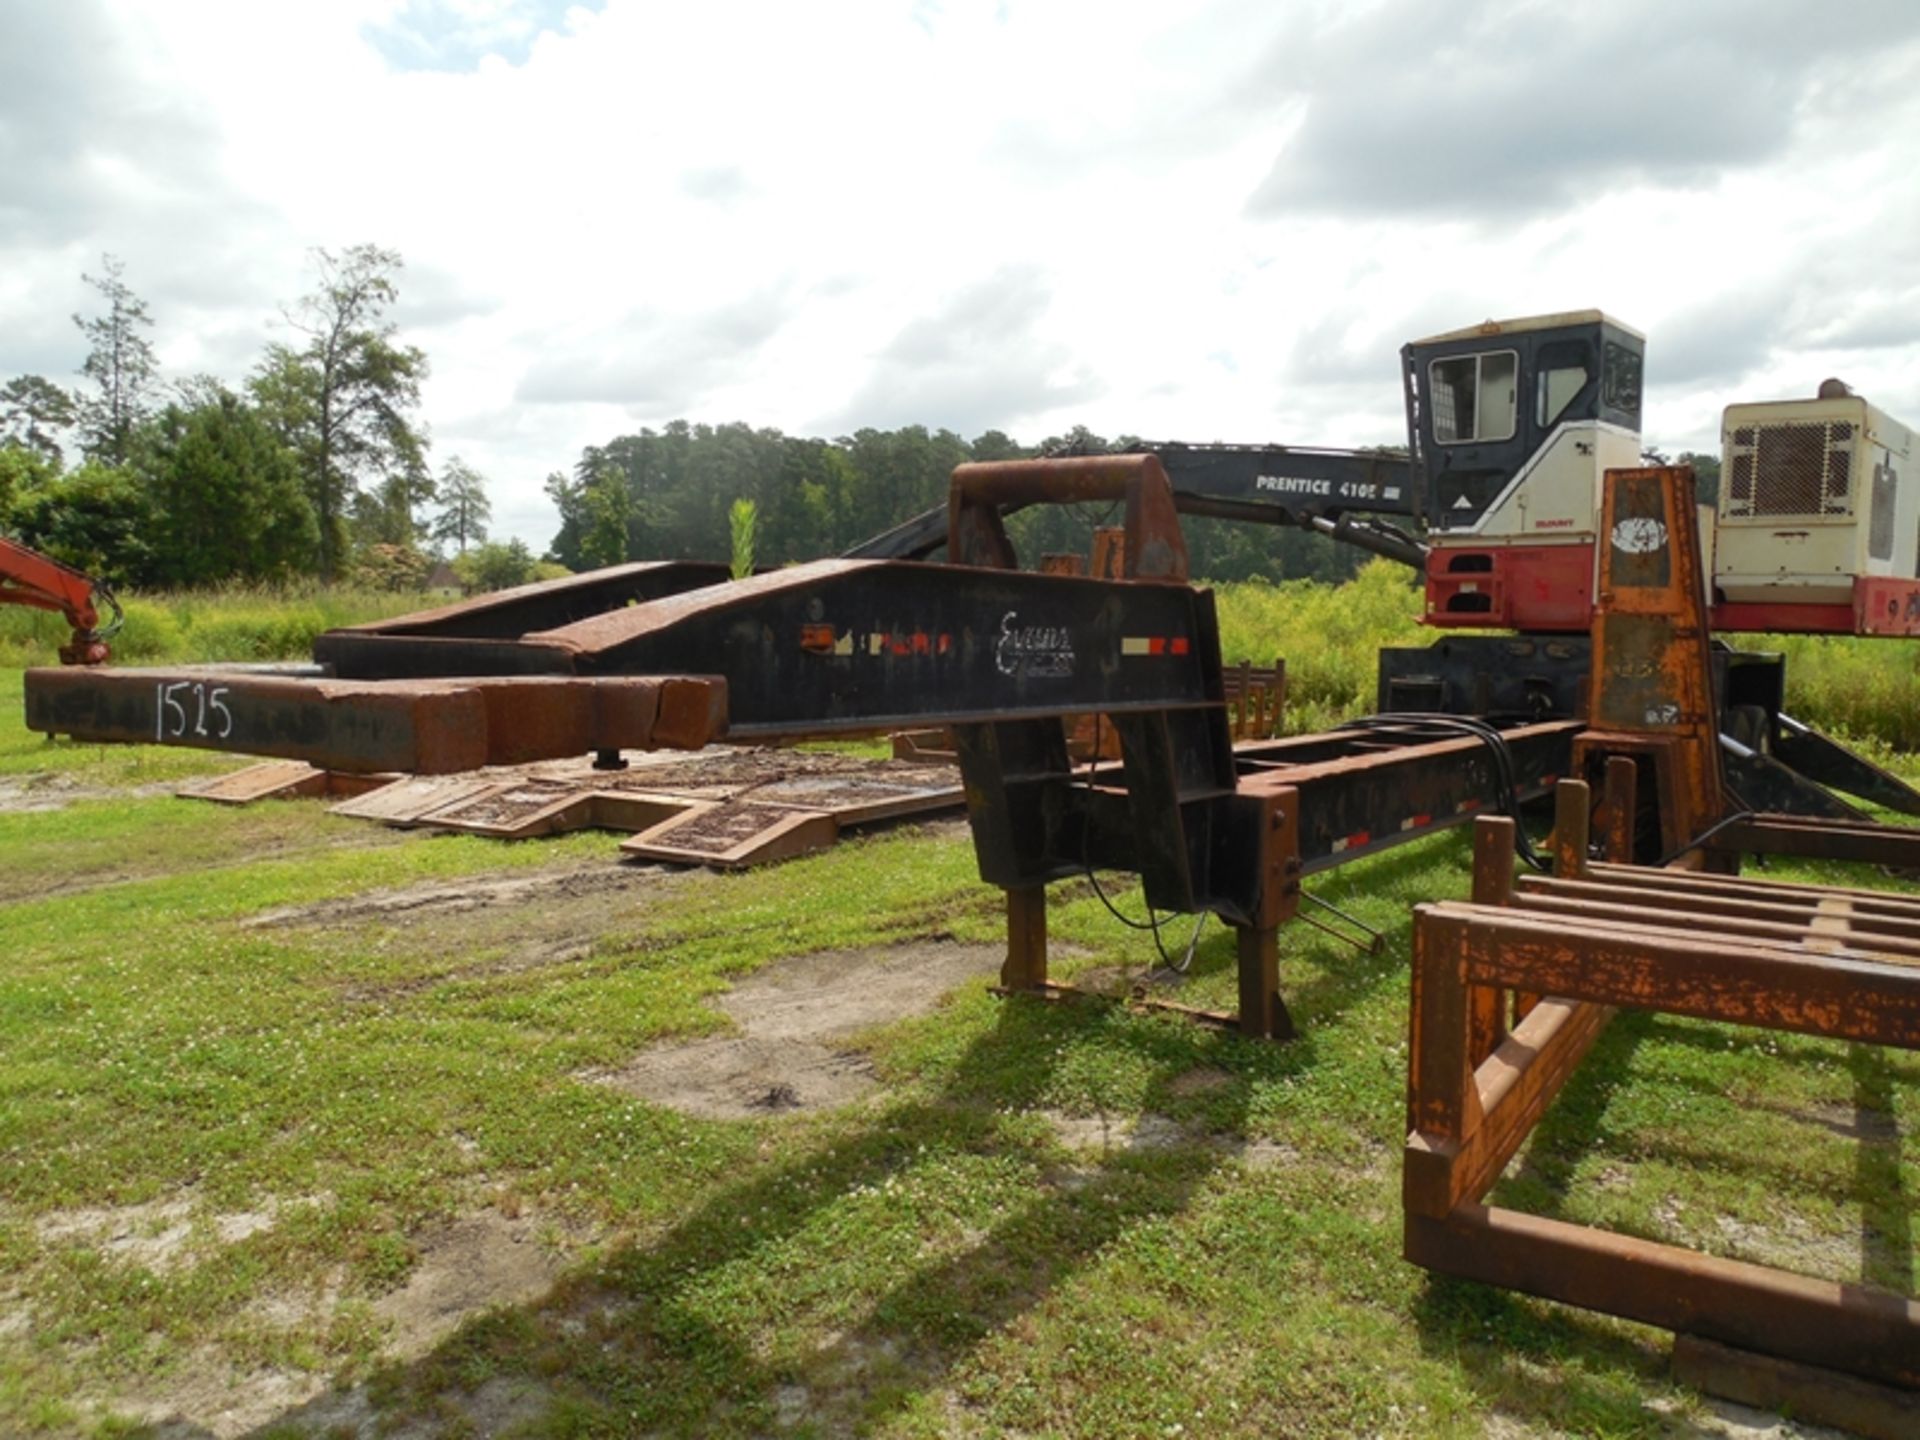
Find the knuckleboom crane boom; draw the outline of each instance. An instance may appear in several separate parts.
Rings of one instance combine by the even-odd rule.
[[[1538,719],[1581,714],[1595,592],[1598,517],[1605,472],[1640,464],[1646,337],[1598,309],[1480,323],[1408,343],[1400,355],[1408,440],[1405,453],[1265,445],[1152,443],[1134,447],[1160,457],[1179,513],[1307,528],[1411,566],[1425,577],[1424,624],[1454,633],[1428,647],[1391,647],[1380,655],[1379,709]],[[1920,636],[1920,456],[1907,429],[1832,381],[1813,399],[1729,407],[1724,420],[1725,479],[1703,557],[1715,630]],[[1733,780],[1771,807],[1836,816],[1858,814],[1827,788],[1920,815],[1920,793],[1785,713],[1782,657],[1715,646],[1714,662]],[[926,559],[947,541],[948,511],[941,506],[853,549],[850,557]]]
[[[106,662],[110,654],[107,640],[119,627],[122,613],[110,590],[94,578],[16,542],[0,537],[0,602],[61,613],[73,630],[72,638],[58,651],[63,665],[94,665]],[[110,609],[113,619],[103,627],[99,607]]]

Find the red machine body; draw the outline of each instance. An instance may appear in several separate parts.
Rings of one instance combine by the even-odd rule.
[[[61,614],[74,631],[70,642],[58,651],[63,665],[98,665],[111,658],[107,638],[119,627],[120,611],[109,590],[91,577],[27,547],[0,537],[0,603],[18,604]],[[115,619],[103,629],[96,597],[112,611]]]

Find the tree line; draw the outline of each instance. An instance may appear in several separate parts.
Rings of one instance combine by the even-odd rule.
[[[891,430],[864,428],[834,440],[798,437],[741,423],[709,425],[678,420],[586,447],[571,471],[550,473],[544,485],[562,520],[548,557],[574,570],[636,560],[730,558],[730,509],[741,500],[753,505],[754,559],[763,566],[834,555],[945,501],[951,472],[961,463],[1025,458],[1052,453],[1100,453],[1137,443],[1133,436],[1108,439],[1080,426],[1027,446],[994,429],[968,440],[953,431],[913,425]],[[1367,555],[1306,532],[1186,516],[1183,520],[1193,573],[1209,579],[1350,578]],[[1094,528],[1122,523],[1119,505],[1033,506],[1008,518],[1009,534],[1029,564],[1045,553],[1089,554]]]
[[[943,501],[955,465],[1068,450],[1085,453],[1121,446],[1081,427],[1025,446],[998,429],[967,439],[946,428],[862,429],[834,439],[805,438],[742,423],[711,425],[678,420],[585,447],[575,465],[545,480],[561,526],[539,559],[520,540],[489,544],[489,481],[457,456],[431,466],[429,430],[418,415],[428,356],[400,338],[392,317],[404,264],[398,253],[368,244],[313,252],[313,289],[280,308],[283,330],[237,387],[210,376],[163,377],[150,335],[154,320],[113,256],[83,280],[98,300],[97,313],[72,317],[86,349],[73,386],[28,373],[0,385],[0,529],[74,566],[131,587],[184,588],[315,579],[417,589],[437,559],[448,558],[467,589],[492,589],[548,574],[640,559],[738,559],[739,522],[745,517],[755,564],[772,565],[836,554]],[[1193,519],[1187,528],[1195,573],[1217,579],[1349,576],[1361,557],[1306,534]],[[1119,521],[1113,506],[1035,507],[1009,522],[1023,554],[1088,551],[1095,526]]]
[[[99,301],[99,313],[73,317],[87,349],[73,389],[40,374],[19,374],[0,387],[0,529],[70,564],[132,587],[205,587],[235,582],[282,583],[303,577],[417,587],[437,557],[453,555],[471,584],[519,583],[536,568],[525,545],[487,546],[491,510],[485,478],[455,456],[433,471],[428,430],[417,416],[429,362],[421,349],[400,342],[391,316],[403,263],[397,253],[370,244],[313,252],[314,289],[281,309],[288,339],[271,342],[240,387],[207,375],[163,377],[149,333],[154,321],[115,257],[104,256],[100,274],[81,277]]]
[[[743,423],[711,425],[679,420],[584,447],[576,464],[544,481],[561,523],[543,557],[518,540],[489,544],[489,481],[457,456],[431,466],[429,432],[418,411],[429,358],[399,336],[392,316],[404,263],[396,252],[368,244],[313,252],[313,289],[280,309],[283,330],[237,387],[210,376],[163,377],[149,336],[154,321],[112,255],[85,282],[98,299],[98,313],[73,317],[86,348],[72,388],[32,373],[0,386],[0,529],[79,568],[134,587],[176,588],[313,579],[417,589],[436,560],[448,557],[467,589],[498,588],[542,575],[637,560],[692,558],[737,561],[742,517],[760,567],[837,554],[943,501],[955,465],[1126,446],[1079,427],[1026,446],[996,428],[969,439],[944,428],[861,429],[834,439],[800,437]],[[1190,517],[1186,524],[1194,574],[1211,579],[1348,578],[1366,557],[1308,533]],[[1021,554],[1088,553],[1094,528],[1120,522],[1116,506],[1032,507],[1009,520]]]

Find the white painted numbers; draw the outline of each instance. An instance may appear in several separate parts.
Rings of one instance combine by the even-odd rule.
[[[208,686],[205,682],[181,681],[170,682],[162,681],[156,684],[155,741],[183,738],[190,732],[200,738],[227,739],[233,730],[233,715],[222,699],[230,691],[225,685]],[[209,730],[209,716],[214,718],[217,729]]]

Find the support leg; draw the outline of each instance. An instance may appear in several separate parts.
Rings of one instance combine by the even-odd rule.
[[[1601,809],[1606,817],[1603,839],[1607,861],[1618,864],[1633,864],[1637,795],[1637,766],[1631,757],[1616,755],[1608,758],[1603,774]]]
[[[1243,1034],[1260,1038],[1291,1039],[1296,1035],[1290,1015],[1279,993],[1277,927],[1235,927],[1239,969],[1239,1025]]]
[[[1009,990],[1038,991],[1046,985],[1047,976],[1046,892],[1044,886],[1008,888],[1006,895],[1008,930],[1008,949],[1001,973],[1001,985]]]

